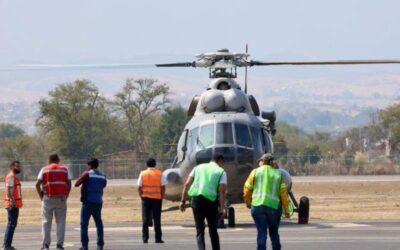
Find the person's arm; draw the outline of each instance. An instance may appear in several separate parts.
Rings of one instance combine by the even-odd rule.
[[[107,179],[105,179],[105,182],[103,187],[104,189],[107,185]]]
[[[289,201],[287,191],[287,189],[285,184],[282,179],[281,181],[280,190],[280,200],[282,204],[282,206],[284,210],[285,216],[286,218],[290,218],[289,205]]]
[[[79,178],[75,183],[75,185],[73,186],[78,187],[87,181],[89,176],[87,171],[85,171]]]
[[[68,180],[67,183],[68,194],[67,197],[69,196],[72,186],[72,184],[71,180]]]
[[[142,177],[140,173],[137,184],[138,186],[138,193],[140,197],[141,199],[143,194],[142,185]]]
[[[8,198],[10,199],[11,207],[15,207],[15,201],[13,193],[14,195],[14,182],[15,184],[14,176],[10,176],[7,183],[6,182],[7,194]]]
[[[43,197],[42,184],[42,180],[38,179],[36,183],[36,190],[38,194],[38,195],[42,201]]]
[[[254,183],[254,170],[253,170],[248,177],[243,188],[243,195],[244,201],[246,205],[247,208],[251,208],[252,198],[253,189]]]
[[[186,207],[186,205],[187,193],[191,186],[194,180],[194,177],[189,175],[183,187],[182,195],[181,196],[181,200],[180,209],[183,213],[185,211]]]
[[[227,184],[220,183],[219,186],[219,196],[220,210],[220,214],[221,218],[224,218],[225,216],[225,206],[226,196]]]

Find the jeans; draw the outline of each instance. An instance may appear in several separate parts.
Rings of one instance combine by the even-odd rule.
[[[55,217],[57,228],[57,246],[62,247],[64,243],[66,222],[67,206],[67,201],[66,197],[49,197],[45,195],[42,201],[42,229],[43,243],[43,247],[49,247],[51,242],[51,231],[53,216]]]
[[[88,227],[90,218],[92,215],[95,222],[95,223],[97,231],[97,246],[104,246],[104,231],[103,224],[101,216],[102,204],[96,203],[84,202],[83,204],[82,202],[81,213],[81,242],[83,247],[87,248],[88,246],[89,241],[88,234]]]
[[[278,234],[281,212],[279,209],[275,209],[265,206],[261,205],[261,206],[252,207],[251,212],[253,218],[255,222],[257,229],[257,250],[266,250],[267,232],[268,228],[272,244],[272,250],[280,250],[281,248],[279,233]]]
[[[144,198],[142,198],[142,237],[143,241],[148,241],[149,237],[149,225],[151,218],[152,217],[154,221],[155,239],[157,241],[161,241],[162,239],[161,222],[161,216],[162,200],[158,199]]]
[[[205,242],[204,238],[205,230],[205,218],[207,221],[209,229],[209,233],[211,240],[212,250],[219,250],[220,248],[219,236],[217,230],[218,222],[219,218],[218,204],[217,202],[213,202],[207,199],[202,196],[197,196],[192,199],[192,206],[195,223],[196,227],[197,235],[197,245],[199,250],[205,250]]]
[[[17,207],[8,207],[6,208],[8,215],[8,222],[5,233],[3,246],[6,247],[11,247],[14,234],[17,225],[19,214],[19,208]]]

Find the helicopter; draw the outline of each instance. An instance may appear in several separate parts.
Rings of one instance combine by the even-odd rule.
[[[261,111],[255,97],[247,93],[247,67],[258,66],[291,65],[330,65],[363,64],[375,64],[400,63],[400,60],[348,60],[326,61],[297,61],[273,62],[248,60],[250,55],[246,44],[246,53],[232,53],[227,49],[223,49],[213,52],[198,54],[195,61],[190,62],[163,64],[156,64],[157,67],[183,67],[208,68],[210,81],[207,88],[202,94],[194,96],[189,106],[187,113],[191,118],[184,128],[177,145],[177,155],[170,168],[164,171],[168,182],[165,195],[165,199],[172,201],[180,201],[184,181],[195,166],[199,164],[209,162],[213,155],[220,154],[224,156],[224,168],[228,177],[227,212],[228,226],[235,227],[235,211],[231,204],[243,203],[243,195],[242,190],[244,182],[254,167],[258,166],[258,159],[265,153],[274,153],[274,147],[272,138],[276,132],[275,125],[276,115],[274,111]],[[286,170],[281,169],[290,199],[292,212],[298,212],[298,224],[307,224],[309,219],[309,211],[310,207],[309,198],[304,196],[297,201],[292,190],[292,183],[290,174]],[[245,78],[244,89],[235,81],[238,67],[245,67]],[[176,210],[176,206],[163,211]]]

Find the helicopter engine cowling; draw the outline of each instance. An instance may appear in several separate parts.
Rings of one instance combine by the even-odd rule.
[[[225,104],[223,92],[219,90],[212,89],[210,90],[209,90],[203,94],[201,100],[201,104],[202,108],[206,113],[223,111],[224,109]]]
[[[228,111],[235,111],[242,112],[246,110],[247,109],[246,105],[248,102],[246,95],[241,90],[235,89],[230,89],[225,91],[224,90],[225,110]]]
[[[168,169],[163,172],[163,173],[166,177],[167,181],[167,185],[165,194],[165,198],[172,201],[179,201],[181,197],[181,192],[183,185],[182,177],[181,177],[179,168],[174,168],[172,169]]]

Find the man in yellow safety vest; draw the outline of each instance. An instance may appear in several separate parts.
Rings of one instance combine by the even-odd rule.
[[[286,186],[282,178],[282,172],[278,169],[274,168],[274,158],[272,154],[268,153],[262,156],[259,160],[259,167],[253,170],[247,179],[243,189],[245,202],[248,208],[251,208],[251,213],[257,228],[257,250],[266,250],[267,229],[269,229],[269,234],[271,238],[272,246],[273,250],[280,250],[281,248],[279,233],[278,234],[281,213],[280,206],[281,204],[285,212],[285,217],[289,218],[290,216],[288,205],[289,203],[287,193]]]
[[[211,162],[199,165],[194,168],[187,179],[182,192],[182,201],[180,206],[181,212],[185,211],[186,206],[185,205],[187,194],[190,196],[197,233],[197,245],[199,250],[204,250],[205,248],[204,234],[205,228],[205,219],[207,219],[212,248],[214,250],[220,250],[219,236],[217,230],[218,222],[219,218],[224,218],[225,212],[225,205],[227,182],[227,177],[226,173],[222,167],[223,165],[224,159],[222,155],[216,155]]]

